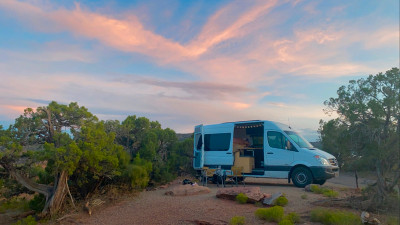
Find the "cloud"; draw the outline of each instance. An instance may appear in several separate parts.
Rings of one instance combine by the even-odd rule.
[[[230,85],[213,82],[181,82],[160,80],[150,79],[141,79],[136,82],[152,86],[161,87],[165,91],[173,89],[178,89],[190,95],[185,98],[199,99],[200,98],[210,100],[225,99],[255,91],[254,89],[248,88],[244,86],[240,86]]]

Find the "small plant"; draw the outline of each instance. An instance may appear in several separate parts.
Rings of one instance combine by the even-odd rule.
[[[314,222],[319,222],[326,225],[357,225],[357,224],[361,225],[361,219],[356,215],[354,213],[342,211],[334,211],[326,209],[320,208],[318,208],[311,211],[311,221]]]
[[[272,222],[273,221],[278,222],[282,219],[284,215],[284,211],[283,207],[279,206],[273,206],[275,207],[267,208],[260,208],[255,211],[255,216],[261,219]]]
[[[400,224],[399,218],[395,217],[389,217],[387,220],[387,225],[396,225]]]
[[[318,185],[312,184],[310,187],[311,191],[318,194],[322,194],[327,197],[336,197],[338,196],[338,192],[335,191],[327,188],[324,188]]]
[[[44,208],[46,199],[44,195],[42,194],[38,194],[40,195],[35,195],[33,199],[29,201],[29,208],[37,212],[41,212],[43,209]]]
[[[279,197],[274,201],[274,205],[281,206],[286,206],[288,204],[288,200],[285,196],[281,196]]]
[[[241,216],[236,216],[232,217],[229,224],[232,225],[244,225],[245,223],[245,217]]]
[[[287,219],[285,219],[281,220],[278,224],[279,225],[293,225],[295,224],[291,221]]]
[[[302,195],[301,196],[302,199],[307,199],[308,197],[308,195],[304,194]]]
[[[20,210],[27,211],[29,208],[28,201],[24,198],[20,198],[14,197],[4,202],[0,202],[0,213],[4,212],[8,210]]]
[[[333,190],[324,190],[324,192],[322,194],[327,197],[334,198],[332,197],[336,197],[338,196],[338,192],[337,192]]]
[[[318,185],[313,184],[310,186],[310,190],[313,192],[318,194],[322,194],[323,192],[322,187]]]
[[[284,219],[289,220],[293,223],[299,223],[300,221],[300,217],[297,213],[293,212],[292,212],[288,214],[284,217]]]
[[[37,222],[34,217],[32,217],[31,215],[27,217],[18,221],[17,222],[12,224],[13,225],[36,225],[37,223]]]
[[[248,197],[243,193],[239,193],[236,197],[236,201],[241,204],[243,204],[247,203]]]

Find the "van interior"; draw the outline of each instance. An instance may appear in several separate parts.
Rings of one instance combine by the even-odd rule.
[[[264,128],[263,123],[246,123],[244,124],[236,124],[234,129],[233,146],[234,162],[234,166],[239,167],[243,167],[243,174],[264,174]]]

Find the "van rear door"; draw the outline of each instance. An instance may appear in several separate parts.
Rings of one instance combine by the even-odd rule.
[[[220,124],[208,126],[204,126],[204,165],[209,166],[229,166],[233,165],[232,143],[233,137],[234,123],[223,123],[225,124]]]
[[[194,169],[199,169],[203,168],[204,164],[204,127],[202,124],[195,127],[194,138],[194,158],[193,165]]]

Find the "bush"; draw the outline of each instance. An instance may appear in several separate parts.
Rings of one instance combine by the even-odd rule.
[[[18,221],[15,223],[12,224],[14,225],[36,225],[37,223],[35,219],[35,218],[30,215],[30,216],[27,217]]]
[[[273,206],[275,207],[267,208],[261,208],[256,210],[254,215],[260,219],[261,219],[272,222],[273,221],[278,222],[282,219],[284,215],[284,211],[283,207],[279,206]]]
[[[273,204],[279,206],[286,206],[288,204],[288,200],[285,196],[281,196],[275,200]]]
[[[318,222],[322,223],[326,225],[353,225],[362,224],[359,216],[354,214],[354,213],[342,211],[334,211],[326,209],[320,208],[318,208],[311,211],[311,221],[314,222]]]
[[[245,217],[241,216],[236,216],[232,217],[230,221],[230,225],[244,225],[245,223]]]
[[[289,220],[293,223],[299,223],[300,221],[300,217],[297,213],[293,212],[290,213],[284,217],[284,219]]]
[[[396,225],[400,224],[399,218],[393,217],[389,217],[387,220],[387,225]]]
[[[27,211],[29,208],[28,201],[24,198],[20,198],[14,197],[9,200],[5,201],[0,204],[0,213],[2,213],[8,210],[20,210]]]
[[[338,192],[337,192],[333,190],[325,190],[323,193],[324,196],[329,197],[337,197],[338,196]]]
[[[319,194],[322,194],[323,192],[323,188],[321,186],[313,184],[311,184],[310,188],[312,192]]]
[[[45,205],[46,199],[44,195],[42,194],[38,194],[40,195],[35,195],[33,199],[29,201],[29,208],[37,212],[41,212],[43,209]]]
[[[239,193],[236,197],[236,201],[241,204],[243,204],[247,203],[248,197],[243,193]]]
[[[295,224],[291,221],[287,219],[285,219],[281,220],[278,224],[279,225],[293,225]]]
[[[318,185],[312,184],[310,187],[311,191],[318,194],[322,194],[327,197],[336,197],[338,196],[338,192],[335,191],[327,188],[324,188]]]

